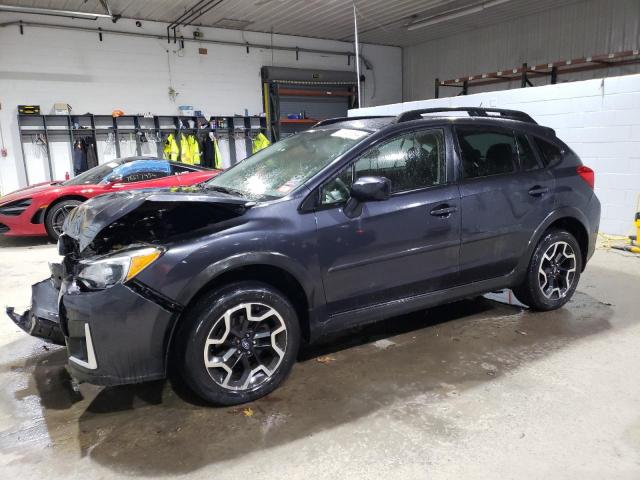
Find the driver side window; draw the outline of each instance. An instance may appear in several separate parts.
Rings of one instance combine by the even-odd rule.
[[[338,204],[348,200],[350,187],[355,179],[367,176],[387,177],[391,181],[392,193],[414,190],[446,183],[444,136],[441,129],[415,131],[401,135],[390,140],[365,152],[356,162],[348,167],[335,178],[324,185],[321,189],[321,205],[328,205]]]

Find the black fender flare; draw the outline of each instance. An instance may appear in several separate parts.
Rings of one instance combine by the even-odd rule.
[[[202,290],[208,284],[225,273],[246,266],[265,265],[280,268],[294,277],[303,288],[310,311],[309,316],[309,329],[313,328],[316,322],[312,320],[313,315],[312,310],[320,304],[320,298],[324,301],[324,291],[316,288],[306,269],[296,261],[278,252],[247,252],[230,256],[206,267],[185,286],[175,300],[182,306],[187,306]],[[183,312],[174,314],[173,322],[166,339],[164,359],[165,373],[168,373],[176,332]]]
[[[318,292],[316,286],[317,282],[313,282],[307,269],[296,261],[281,253],[264,251],[265,252],[247,252],[234,255],[218,261],[208,266],[193,278],[182,290],[175,300],[182,305],[188,305],[193,298],[208,284],[223,274],[245,266],[265,265],[279,268],[285,271],[298,281],[304,291],[309,307],[313,308],[317,305],[319,300],[318,295],[323,295],[323,292]]]
[[[591,232],[589,221],[585,214],[575,207],[561,207],[550,212],[534,231],[528,243],[524,254],[518,263],[515,270],[519,279],[526,271],[534,251],[545,231],[556,221],[566,218],[570,218],[576,220],[581,223],[587,233]]]

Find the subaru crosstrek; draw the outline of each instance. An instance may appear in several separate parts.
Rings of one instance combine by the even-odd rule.
[[[270,146],[196,188],[112,193],[88,200],[70,213],[57,247],[64,260],[51,265],[52,277],[33,286],[33,307],[22,316],[8,310],[15,322],[30,333],[67,345],[70,372],[80,380],[109,386],[164,378],[168,371],[176,371],[197,394],[211,403],[230,405],[250,401],[271,392],[284,380],[294,364],[300,344],[346,328],[504,288],[512,288],[519,300],[535,311],[561,308],[573,295],[582,271],[594,251],[601,206],[593,191],[595,175],[555,133],[520,111],[469,108],[409,111],[395,117],[365,117],[327,120]]]

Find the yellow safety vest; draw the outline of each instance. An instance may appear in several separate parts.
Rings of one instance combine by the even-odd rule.
[[[200,145],[195,135],[190,135],[187,139],[189,150],[190,155],[192,160],[192,164],[199,165],[201,164],[201,156]]]
[[[180,162],[188,164],[193,164],[193,162],[188,141],[186,135],[180,133]]]
[[[270,141],[267,138],[263,133],[259,133],[253,138],[252,143],[252,153],[254,154],[270,145]]]
[[[180,152],[178,145],[173,134],[170,134],[167,138],[164,143],[163,154],[163,158],[168,160],[177,161],[179,156]]]
[[[222,169],[222,162],[221,164],[222,159],[218,144],[218,140],[214,135],[213,139],[214,153],[214,168],[218,169]]]

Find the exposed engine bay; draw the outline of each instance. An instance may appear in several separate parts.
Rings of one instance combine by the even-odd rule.
[[[241,216],[253,203],[234,196],[172,192],[141,191],[141,192],[121,192],[111,195],[105,195],[75,209],[69,216],[65,224],[65,234],[61,239],[59,250],[60,255],[74,254],[79,257],[86,257],[106,254],[134,244],[154,244],[163,242],[185,234],[195,235],[204,227],[220,228],[220,223]]]

